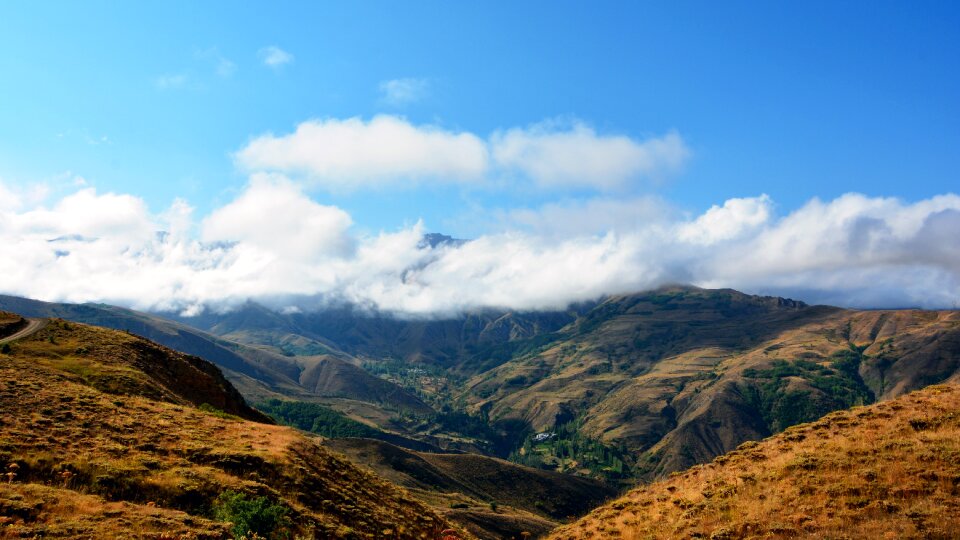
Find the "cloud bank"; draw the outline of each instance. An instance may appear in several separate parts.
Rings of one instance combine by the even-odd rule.
[[[600,136],[589,126],[576,121],[569,129],[558,129],[551,123],[540,124],[525,128],[516,128],[494,134],[492,138],[492,153],[497,164],[505,168],[513,168],[532,178],[540,187],[590,187],[608,191],[622,188],[630,180],[639,176],[655,178],[679,169],[690,153],[678,134],[674,133],[640,142],[625,136]]]
[[[284,136],[264,135],[253,140],[236,155],[237,162],[248,171],[272,171],[304,176],[319,185],[338,190],[428,179],[445,182],[475,181],[481,178],[488,166],[487,150],[482,140],[470,133],[448,131],[432,126],[414,126],[397,117],[383,115],[366,122],[358,118],[308,121],[299,125],[294,133]]]
[[[631,292],[674,282],[796,295],[805,299],[857,307],[957,307],[960,297],[960,196],[949,194],[915,202],[850,194],[829,201],[813,200],[787,215],[777,215],[774,202],[764,195],[725,201],[694,217],[675,210],[659,210],[655,200],[602,198],[576,204],[547,206],[520,214],[501,213],[502,229],[458,246],[421,247],[422,224],[373,236],[354,235],[350,216],[341,209],[315,202],[296,184],[281,175],[258,174],[233,201],[199,218],[183,200],[154,216],[140,198],[82,188],[47,203],[28,203],[26,197],[0,208],[0,238],[6,255],[0,258],[0,292],[54,301],[102,301],[144,309],[196,312],[206,307],[223,310],[252,298],[279,307],[349,301],[401,314],[437,316],[481,308],[550,309],[608,294]],[[580,231],[550,226],[558,215],[592,225]],[[0,194],[15,191],[0,185]]]
[[[498,131],[487,138],[469,132],[448,130],[435,125],[415,125],[398,116],[378,115],[368,121],[358,118],[313,120],[301,123],[294,132],[286,135],[265,134],[254,139],[234,156],[238,164],[248,171],[266,171],[302,177],[315,186],[335,191],[390,185],[410,186],[425,182],[494,185],[503,179],[513,185],[526,181],[541,190],[586,189],[606,192],[622,191],[636,180],[661,178],[680,169],[691,153],[677,132],[642,140],[620,135],[603,135],[581,121],[548,121],[521,128]]]

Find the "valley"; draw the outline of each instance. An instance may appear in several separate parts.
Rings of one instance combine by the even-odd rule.
[[[432,415],[396,414],[389,420],[367,417],[376,426],[444,448],[484,453],[539,467],[600,478],[618,485],[655,478],[707,461],[747,440],[755,440],[833,411],[885,399],[944,380],[960,371],[960,315],[950,311],[860,311],[808,305],[788,299],[752,296],[729,290],[668,287],[644,293],[613,297],[551,313],[483,313],[442,320],[403,320],[344,308],[285,316],[255,305],[219,318],[210,316],[180,321],[257,346],[267,346],[263,336],[274,335],[273,343],[324,343],[350,362],[393,383],[432,407]],[[564,438],[536,443],[537,435]],[[255,326],[260,344],[243,326]],[[292,352],[274,345],[279,354]]]
[[[219,392],[233,397],[199,401],[186,390],[170,393],[182,373],[154,369],[147,360],[134,360],[132,367],[161,385],[124,383],[99,389],[245,417],[263,426],[256,452],[267,451],[274,436],[287,440],[298,432],[272,422],[300,429],[297,441],[312,441],[309,454],[325,452],[361,467],[408,494],[433,522],[455,524],[466,538],[541,537],[639,483],[658,482],[677,472],[692,470],[748,443],[784,433],[837,411],[886,402],[925,387],[960,378],[960,313],[951,311],[891,310],[860,311],[805,304],[788,299],[676,286],[631,295],[613,296],[558,312],[524,313],[486,311],[447,319],[406,319],[344,307],[287,315],[250,302],[233,312],[186,317],[169,314],[148,314],[101,304],[54,304],[0,295],[0,309],[55,323],[14,342],[13,355],[27,354],[22,344],[44,344],[31,354],[65,360],[75,374],[118,368],[86,367],[78,346],[64,349],[55,333],[85,329],[79,322],[116,328],[126,340],[149,338],[169,347],[213,361],[224,373]],[[276,487],[251,491],[295,498],[282,504],[294,515],[310,515],[300,495],[285,495]],[[174,422],[209,435],[210,429],[176,415]],[[304,442],[290,443],[277,455],[302,454]],[[217,496],[208,477],[204,506],[210,508]],[[22,330],[15,314],[9,316],[7,334]],[[229,481],[218,484],[237,490],[247,484]],[[119,496],[109,491],[101,504],[110,504]],[[114,380],[100,374],[86,383]],[[362,530],[346,521],[329,524]]]

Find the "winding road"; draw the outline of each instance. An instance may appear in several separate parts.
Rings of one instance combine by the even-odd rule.
[[[28,323],[26,327],[11,335],[0,339],[0,344],[2,344],[16,340],[33,334],[46,326],[49,320],[45,319],[27,319]]]

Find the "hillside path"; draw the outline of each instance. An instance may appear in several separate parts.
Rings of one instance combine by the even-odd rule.
[[[46,326],[49,320],[45,319],[28,319],[28,323],[26,327],[15,333],[0,340],[0,344],[2,344],[16,340],[33,334]]]

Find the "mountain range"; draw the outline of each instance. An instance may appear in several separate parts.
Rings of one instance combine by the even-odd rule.
[[[897,310],[851,310],[724,290],[674,286],[634,294],[614,296],[550,312],[483,311],[439,318],[406,318],[343,304],[304,312],[279,311],[251,302],[227,312],[208,312],[189,317],[168,313],[145,313],[103,304],[56,304],[0,295],[0,309],[35,318],[53,318],[114,328],[216,364],[224,374],[221,388],[238,389],[233,401],[206,402],[208,407],[254,421],[286,423],[327,437],[324,445],[409,491],[439,518],[463,525],[462,533],[484,538],[519,537],[523,531],[538,536],[603,502],[619,489],[657,480],[708,462],[747,443],[779,434],[837,411],[891,400],[931,385],[960,379],[960,313],[952,311]],[[134,367],[163,384],[174,384],[179,372],[150,371],[150,362],[134,362]],[[14,315],[0,322],[0,332],[14,333],[25,323]],[[149,399],[162,399],[162,393],[139,392]],[[271,413],[271,419],[245,403]]]
[[[708,460],[750,439],[757,439],[840,408],[889,398],[948,378],[960,370],[960,315],[953,311],[860,311],[809,305],[788,299],[747,295],[735,291],[671,287],[612,298],[555,312],[484,312],[443,319],[404,319],[351,307],[285,314],[251,303],[228,313],[207,313],[197,317],[163,317],[105,305],[48,304],[0,296],[0,308],[32,316],[53,316],[130,331],[216,363],[249,400],[255,403],[274,397],[323,403],[363,423],[440,448],[469,450],[505,457],[528,437],[566,426],[626,457],[626,465],[642,477],[655,477]],[[463,411],[489,427],[458,434],[429,419],[445,411]],[[551,455],[542,456],[561,470],[577,470]]]

